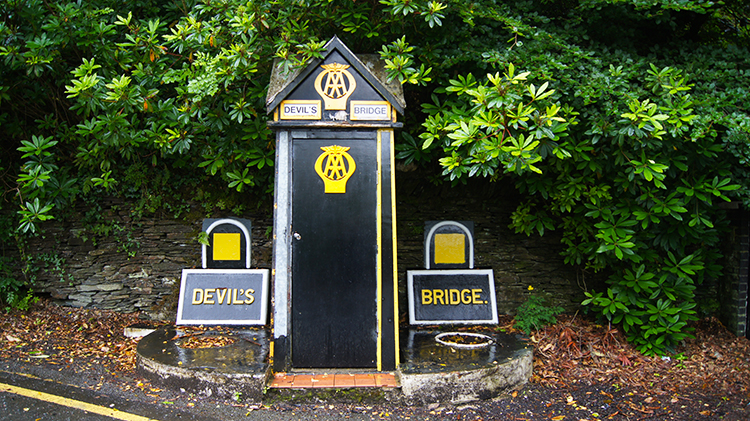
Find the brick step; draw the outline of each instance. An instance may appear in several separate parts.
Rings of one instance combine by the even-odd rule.
[[[305,374],[283,373],[275,373],[269,387],[272,388],[307,389],[340,388],[366,388],[387,387],[392,388],[399,387],[394,373],[379,373],[347,373],[325,374]]]

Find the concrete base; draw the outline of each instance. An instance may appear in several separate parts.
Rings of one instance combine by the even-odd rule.
[[[409,334],[409,338],[404,362],[400,368],[401,391],[408,402],[419,404],[442,403],[461,404],[475,400],[488,399],[520,388],[527,383],[531,375],[533,366],[533,347],[519,337],[502,333],[495,334],[493,343],[486,347],[477,349],[460,349],[438,344],[434,338],[441,332],[411,330]]]
[[[424,405],[434,403],[462,404],[471,401],[491,398],[521,388],[531,377],[533,347],[519,337],[502,333],[492,335],[494,340],[489,346],[477,349],[461,349],[439,344],[434,337],[441,332],[411,330],[397,375],[401,388],[380,388],[358,391],[354,388],[307,389],[303,387],[277,391],[276,395],[294,395],[295,399],[357,399],[381,400]],[[192,349],[180,347],[179,343],[192,334],[190,329],[163,327],[142,338],[137,347],[137,364],[139,372],[154,383],[173,389],[210,396],[229,398],[241,397],[245,402],[258,402],[274,396],[264,396],[270,381],[270,367],[268,363],[269,340],[264,329],[254,330],[243,329],[205,332],[198,335],[226,335],[235,339],[233,344],[222,347]]]
[[[235,339],[234,343],[223,347],[196,349],[183,348],[179,346],[181,339],[190,334],[191,330],[169,327],[159,329],[141,339],[137,348],[137,366],[139,373],[156,384],[176,390],[184,389],[186,392],[226,398],[240,398],[246,402],[261,402],[270,373],[270,367],[267,363],[268,351],[268,340],[265,330],[233,330],[222,333],[215,331],[204,332],[200,335],[226,335]]]

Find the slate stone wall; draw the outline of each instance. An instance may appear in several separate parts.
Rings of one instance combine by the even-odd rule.
[[[729,212],[731,223],[731,230],[722,248],[723,255],[724,277],[716,282],[718,305],[718,316],[728,329],[739,336],[749,336],[747,325],[748,319],[748,268],[750,264],[750,219],[746,211],[738,209]]]
[[[150,317],[173,320],[176,309],[181,269],[200,267],[200,246],[195,239],[205,215],[200,204],[194,204],[193,211],[177,219],[169,217],[131,219],[128,204],[112,198],[101,204],[105,220],[119,227],[106,236],[93,236],[81,219],[87,209],[79,209],[74,217],[47,224],[44,237],[31,240],[27,248],[34,254],[37,268],[35,289],[65,305],[111,309],[126,312],[142,310]],[[499,314],[513,314],[530,294],[544,294],[550,298],[550,304],[563,306],[568,312],[577,310],[585,289],[595,287],[601,291],[602,275],[581,272],[563,263],[559,234],[553,231],[543,236],[516,234],[508,227],[512,213],[520,199],[512,185],[477,180],[456,188],[430,183],[423,173],[398,171],[397,176],[397,220],[400,299],[401,314],[407,314],[406,270],[423,268],[424,222],[432,220],[471,220],[475,226],[475,267],[494,269]],[[726,243],[726,279],[700,285],[699,295],[719,300],[719,317],[734,331],[741,335],[746,332],[748,236],[747,219],[740,223],[737,215],[735,233]],[[271,211],[264,210],[240,215],[253,221],[253,267],[270,268],[272,258]]]
[[[82,222],[85,208],[78,209],[73,217],[43,225],[44,235],[30,240],[28,244],[33,269],[29,276],[34,277],[33,287],[38,294],[46,295],[63,305],[117,310],[123,312],[143,311],[148,318],[174,320],[177,306],[182,268],[199,268],[201,264],[201,247],[196,238],[201,229],[202,219],[196,211],[183,218],[131,218],[128,204],[119,199],[109,199],[99,204],[103,210],[103,223],[109,226],[108,235],[93,235],[91,225]],[[257,267],[270,267],[271,240],[265,236],[265,228],[271,221],[256,216],[253,221],[253,264]]]
[[[173,320],[176,309],[182,268],[200,268],[200,245],[196,240],[204,215],[196,203],[191,211],[180,217],[132,218],[129,205],[119,199],[108,199],[100,204],[104,223],[111,227],[106,235],[93,235],[90,224],[82,222],[87,209],[80,207],[72,217],[45,224],[43,237],[32,238],[28,245],[36,269],[34,287],[39,294],[47,295],[63,305],[109,309],[125,312],[141,310],[150,318]],[[494,268],[499,313],[512,315],[529,294],[528,287],[533,285],[535,294],[546,293],[555,305],[561,305],[572,312],[582,300],[584,280],[574,269],[562,263],[559,238],[554,232],[541,237],[515,234],[508,227],[511,213],[518,203],[512,186],[479,181],[463,188],[436,186],[425,181],[424,176],[400,171],[397,175],[397,205],[400,299],[402,315],[407,312],[406,270],[423,268],[424,222],[430,220],[472,220],[475,225],[475,268]],[[240,215],[253,221],[253,267],[270,268],[272,259],[271,211]]]
[[[47,223],[44,227],[44,236],[30,239],[27,246],[33,265],[34,288],[40,294],[47,295],[63,305],[112,309],[123,312],[142,311],[147,318],[175,320],[181,269],[200,267],[200,244],[196,241],[205,213],[198,203],[178,219],[170,217],[131,218],[130,205],[118,199],[109,199],[100,203],[104,223],[109,225],[108,235],[94,235],[90,225],[83,222],[87,208],[79,207],[72,217]],[[423,268],[424,221],[449,220],[471,220],[475,226],[475,267],[494,269],[499,314],[513,315],[529,294],[545,294],[553,305],[559,305],[572,312],[578,309],[585,289],[595,287],[601,291],[603,277],[581,272],[563,263],[559,234],[552,231],[543,236],[516,234],[508,227],[512,213],[520,200],[512,185],[477,181],[455,188],[430,183],[424,174],[400,171],[397,175],[397,220],[400,308],[402,316],[407,313],[406,270]],[[740,210],[730,213],[733,229],[724,245],[725,278],[704,283],[697,292],[701,303],[717,302],[719,319],[738,335],[747,334],[748,254],[750,239],[750,219]],[[252,221],[252,266],[258,268],[270,268],[272,260],[271,217],[270,209],[240,215]],[[2,245],[5,256],[18,256],[18,252],[8,245]],[[214,217],[230,217],[229,213],[210,215]]]
[[[529,294],[542,294],[548,297],[550,305],[559,305],[570,311],[575,311],[584,297],[584,287],[591,287],[594,281],[564,263],[560,253],[562,249],[559,234],[547,231],[544,236],[517,234],[509,227],[512,213],[516,208],[520,200],[513,185],[475,180],[461,187],[436,186],[428,182],[426,176],[407,172],[398,172],[397,177],[397,218],[400,301],[402,310],[406,312],[406,270],[424,268],[424,221],[465,220],[474,222],[475,238],[475,268],[493,268],[495,277],[498,313],[515,315],[517,307],[525,301]],[[529,286],[535,288],[530,293]]]

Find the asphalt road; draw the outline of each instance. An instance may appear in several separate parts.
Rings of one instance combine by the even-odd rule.
[[[589,420],[600,419],[629,420],[644,419],[665,420],[748,421],[750,408],[747,397],[737,396],[728,397],[697,389],[691,393],[657,393],[651,390],[621,387],[617,385],[580,383],[566,389],[549,389],[531,383],[514,395],[457,406],[436,403],[424,406],[406,405],[381,399],[373,401],[358,401],[354,395],[341,400],[323,397],[307,397],[298,401],[269,396],[262,405],[191,394],[183,391],[133,386],[140,384],[140,377],[124,377],[96,366],[61,367],[32,360],[0,360],[0,420],[20,421],[111,420],[134,421],[224,421],[247,420],[269,421],[304,420],[328,421],[337,420],[472,420]]]
[[[93,390],[83,377],[72,378],[82,386],[71,384],[64,375],[58,376],[54,370],[35,370],[33,374],[23,373],[30,367],[6,362],[0,365],[0,419],[16,421],[109,421],[113,420],[132,421],[210,421],[247,420],[270,421],[317,420],[371,420],[372,416],[362,413],[342,413],[340,408],[329,407],[321,405],[313,411],[297,411],[293,405],[282,405],[274,410],[262,409],[254,410],[246,405],[233,406],[225,404],[207,403],[188,408],[171,408],[166,399],[157,404],[148,401],[138,394],[104,386],[101,391]]]
[[[49,379],[44,379],[12,372],[2,371],[0,375],[0,413],[4,419],[16,421],[62,421],[67,420],[100,421],[104,420],[145,421],[153,420],[168,421],[173,420],[206,421],[214,419],[180,411],[170,411],[148,403],[131,400],[124,396],[106,394]]]
[[[44,399],[32,398],[9,391],[6,385],[0,385],[2,389],[2,393],[0,393],[0,411],[5,419],[11,419],[17,421],[45,421],[50,420],[65,421],[69,420],[92,421],[98,421],[111,420],[112,418],[102,415],[98,415],[79,409],[59,405]]]

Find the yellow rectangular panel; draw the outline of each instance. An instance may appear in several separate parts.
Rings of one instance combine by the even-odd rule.
[[[462,264],[466,262],[465,251],[465,235],[458,233],[452,233],[450,234],[435,234],[434,237],[435,253],[434,262],[437,264]]]
[[[213,236],[213,261],[230,260],[241,260],[241,233],[215,233]]]

